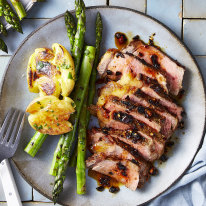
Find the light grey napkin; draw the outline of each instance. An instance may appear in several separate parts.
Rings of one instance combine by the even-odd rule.
[[[172,187],[160,196],[148,204],[148,206],[174,206],[206,206],[206,138],[205,138],[202,146],[195,158],[192,165],[183,177]]]

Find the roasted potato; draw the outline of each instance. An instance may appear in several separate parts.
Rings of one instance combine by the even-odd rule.
[[[67,97],[70,94],[74,87],[75,81],[75,72],[74,63],[72,58],[68,51],[60,44],[55,43],[52,45],[52,49],[44,48],[40,48],[36,49],[34,53],[30,57],[27,69],[27,80],[30,93],[31,92],[40,93],[40,96],[46,96],[50,95],[58,97],[60,96],[60,93],[63,97]]]
[[[60,101],[57,97],[53,96],[44,96],[36,98],[35,98],[29,105],[25,111],[30,113],[28,120],[31,126],[36,130],[40,132],[45,134],[56,135],[67,133],[73,129],[72,125],[68,120],[70,116],[70,114],[74,112],[75,111],[74,107],[75,107],[73,100],[68,97],[64,97],[64,99]]]

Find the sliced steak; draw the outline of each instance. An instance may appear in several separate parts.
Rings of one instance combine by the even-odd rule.
[[[158,113],[161,116],[165,118],[165,126],[163,127],[164,131],[163,133],[167,136],[169,137],[173,131],[177,128],[178,124],[178,120],[176,116],[177,115],[173,115],[167,111],[169,110],[158,102],[160,101],[150,96],[145,93],[140,89],[136,89],[138,90],[133,94],[129,94],[124,96],[123,99],[126,99],[134,102],[144,106],[144,107],[148,107],[152,109]]]
[[[152,136],[147,135],[142,132],[135,129],[121,130],[114,129],[110,128],[103,128],[103,130],[102,130],[107,136],[111,136],[115,142],[115,143],[119,145],[126,150],[130,152],[133,156],[137,157],[138,153],[140,155],[146,160],[151,162],[157,159],[163,154],[164,150],[164,146],[162,142],[160,142],[156,139],[151,137]]]
[[[117,52],[117,49],[109,49],[103,56],[101,59],[97,69],[99,74],[101,77],[106,76],[107,67],[114,57],[116,52]]]
[[[125,112],[113,110],[110,111],[103,108],[99,108],[97,114],[97,118],[98,116],[99,123],[102,128],[105,127],[124,130],[129,129],[137,129],[137,130],[142,132],[142,133],[152,137],[163,143],[167,140],[167,136],[166,138],[165,135],[162,134],[157,132],[156,130],[145,124],[145,123],[135,119],[134,117],[130,115]]]
[[[101,127],[113,128],[109,134],[113,137],[129,145],[133,148],[137,150],[141,156],[143,156],[146,160],[150,161],[154,161],[154,160],[159,158],[162,155],[164,151],[164,145],[167,138],[163,135],[157,132],[153,129],[147,125],[140,121],[136,120],[130,115],[126,113],[114,111],[111,111],[109,114],[107,110],[107,115],[108,116],[100,114],[101,118],[98,117],[100,124]],[[104,109],[101,108],[101,113],[104,113]]]
[[[161,70],[165,72],[167,80],[167,85],[169,89],[170,92],[174,95],[178,95],[179,91],[181,90],[182,86],[183,77],[185,69],[178,63],[161,51],[156,47],[152,45],[147,45],[142,41],[138,39],[135,38],[127,47],[122,50],[123,53],[131,53],[136,56],[142,59],[148,63]]]
[[[184,112],[183,108],[176,103],[169,97],[155,89],[153,86],[146,86],[146,85],[141,88],[141,89],[144,93],[158,100],[161,105],[165,106],[168,110],[168,111],[177,116],[179,123],[182,119],[182,113]]]
[[[87,167],[89,167],[93,170],[109,176],[115,179],[119,182],[120,182],[130,189],[134,191],[136,190],[140,181],[140,166],[131,162],[132,161],[126,160],[120,160],[108,158],[103,159],[102,156],[94,155],[96,156],[89,157],[86,162]]]
[[[99,128],[94,128],[88,132],[89,136],[88,134],[89,149],[91,152],[101,156],[117,159],[123,159],[130,160],[136,164],[140,165],[140,182],[138,186],[139,187],[143,186],[144,182],[149,179],[149,177],[148,170],[152,168],[153,168],[152,164],[146,161],[141,157],[139,155],[137,151],[128,145],[121,141],[117,139],[113,139],[113,137],[105,134],[105,130],[103,133],[103,130]]]
[[[149,126],[154,129],[158,132],[160,132],[165,135],[171,133],[171,128],[168,132],[167,130],[168,126],[165,122],[165,117],[161,116],[153,110],[138,103],[135,103],[129,100],[123,100],[117,97],[113,96],[109,96],[107,101],[104,107],[108,110],[110,111],[112,110],[126,112],[126,113],[131,115],[132,116],[136,119],[143,122]]]
[[[131,74],[135,77],[140,78],[141,73],[142,74],[152,79],[155,79],[167,92],[167,85],[166,78],[164,72],[162,72],[158,70],[154,67],[148,64],[143,60],[137,57],[132,54],[124,54],[118,51],[108,51],[102,58],[98,67],[99,74],[103,77],[107,77],[111,80],[115,80],[115,81],[120,79],[122,75],[126,75]]]
[[[88,147],[91,153],[101,153],[108,157],[112,157],[120,159],[126,159],[131,160],[136,158],[134,157],[137,156],[138,156],[138,152],[136,152],[135,156],[133,156],[133,155],[126,150],[116,144],[116,143],[110,135],[105,135],[105,133],[101,130],[103,129],[94,128],[88,132]]]

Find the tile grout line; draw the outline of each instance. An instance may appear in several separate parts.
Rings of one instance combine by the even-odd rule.
[[[181,26],[181,40],[183,40],[184,31],[183,30],[183,22],[184,20],[183,15],[184,7],[183,9],[184,5],[184,0],[182,0],[182,13]]]
[[[49,20],[53,18],[51,18],[23,18],[26,20]]]
[[[32,186],[32,201],[34,201],[34,188]]]
[[[145,0],[145,14],[147,14],[147,0]]]
[[[187,17],[182,18],[184,19],[188,20],[186,19],[191,20],[206,20],[206,17],[200,18],[195,18]]]

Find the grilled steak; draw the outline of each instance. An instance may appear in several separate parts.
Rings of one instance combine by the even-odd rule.
[[[89,148],[92,153],[104,153],[106,156],[115,157],[119,159],[130,159],[128,160],[136,159],[140,159],[142,156],[145,160],[149,161],[153,161],[157,159],[162,155],[163,151],[163,146],[161,147],[161,151],[157,144],[161,144],[156,140],[136,130],[117,130],[110,128],[105,128],[101,130],[102,129],[93,128],[89,133]]]
[[[111,159],[109,158],[105,159],[101,156],[95,155],[91,157],[86,161],[87,167],[93,168],[91,169],[93,170],[109,176],[115,179],[123,184],[127,187],[132,190],[136,190],[140,181],[140,166],[134,163],[129,160],[125,160]]]
[[[147,107],[151,108],[156,111],[159,115],[164,117],[165,119],[165,123],[164,132],[163,132],[166,136],[170,136],[171,132],[175,130],[177,128],[178,124],[178,120],[176,116],[171,114],[167,111],[167,108],[160,104],[159,100],[156,99],[150,96],[145,93],[140,89],[136,89],[138,90],[133,94],[129,94],[124,96],[123,99],[126,99]]]
[[[147,45],[142,41],[138,39],[133,39],[127,47],[122,50],[123,53],[131,53],[136,56],[142,59],[148,63],[152,65],[158,69],[164,71],[166,75],[167,81],[167,85],[169,89],[170,92],[174,95],[178,95],[178,94],[182,87],[182,84],[184,72],[184,68],[177,63],[177,62],[173,60],[164,53],[161,51],[156,47],[152,45]]]
[[[162,72],[158,70],[154,67],[148,64],[143,60],[137,57],[132,54],[124,54],[118,51],[110,50],[102,57],[102,58],[99,65],[97,69],[100,73],[102,77],[106,77],[112,80],[118,80],[124,75],[132,74],[135,77],[140,78],[141,74],[142,74],[152,79],[153,79],[157,80],[160,85],[167,91],[166,78],[164,72]]]
[[[177,116],[178,120],[181,121],[182,119],[183,108],[181,107],[170,99],[170,98],[162,93],[159,92],[150,86],[143,86],[141,89],[143,92],[152,97],[158,100],[161,105],[165,106],[168,110],[168,111]]]
[[[126,112],[126,113],[131,115],[132,116],[136,119],[143,122],[152,128],[159,132],[162,132],[164,135],[165,126],[167,126],[165,123],[165,118],[161,116],[153,110],[147,107],[142,106],[141,104],[135,103],[131,101],[126,99],[122,100],[120,98],[112,96],[111,95],[108,99],[108,100],[104,107],[106,107],[104,108],[111,111],[112,110]]]
[[[131,43],[120,51],[116,49],[109,49],[102,58],[97,69],[101,77],[109,80],[98,92],[99,97],[97,104],[90,107],[90,110],[98,117],[100,128],[92,128],[88,133],[88,148],[93,155],[86,161],[86,166],[96,171],[114,178],[132,190],[142,187],[149,177],[150,170],[153,170],[152,163],[163,155],[166,143],[182,120],[183,108],[178,104],[174,98],[181,91],[184,72],[184,68],[161,51],[154,46],[145,44],[135,37]]]
[[[139,152],[145,159],[149,161],[153,161],[157,159],[161,156],[164,151],[164,145],[167,138],[163,135],[162,135],[142,122],[135,120],[132,116],[122,112],[115,112],[115,111],[110,113],[108,118],[106,117],[102,117],[105,115],[100,115],[101,117],[100,127],[110,127],[114,128],[114,129],[110,131],[111,136],[117,138],[122,141],[128,144]],[[133,136],[137,131],[137,137]],[[118,129],[120,129],[119,133],[118,134]],[[132,132],[130,136],[130,134],[131,130]]]
[[[135,156],[138,156],[138,151],[134,156],[128,152],[128,151],[117,145],[111,136],[107,135],[105,135],[105,133],[100,130],[102,129],[93,128],[88,134],[88,146],[89,150],[93,153],[101,153],[105,155],[106,156],[112,157],[120,159],[126,159],[130,160],[135,159]]]

